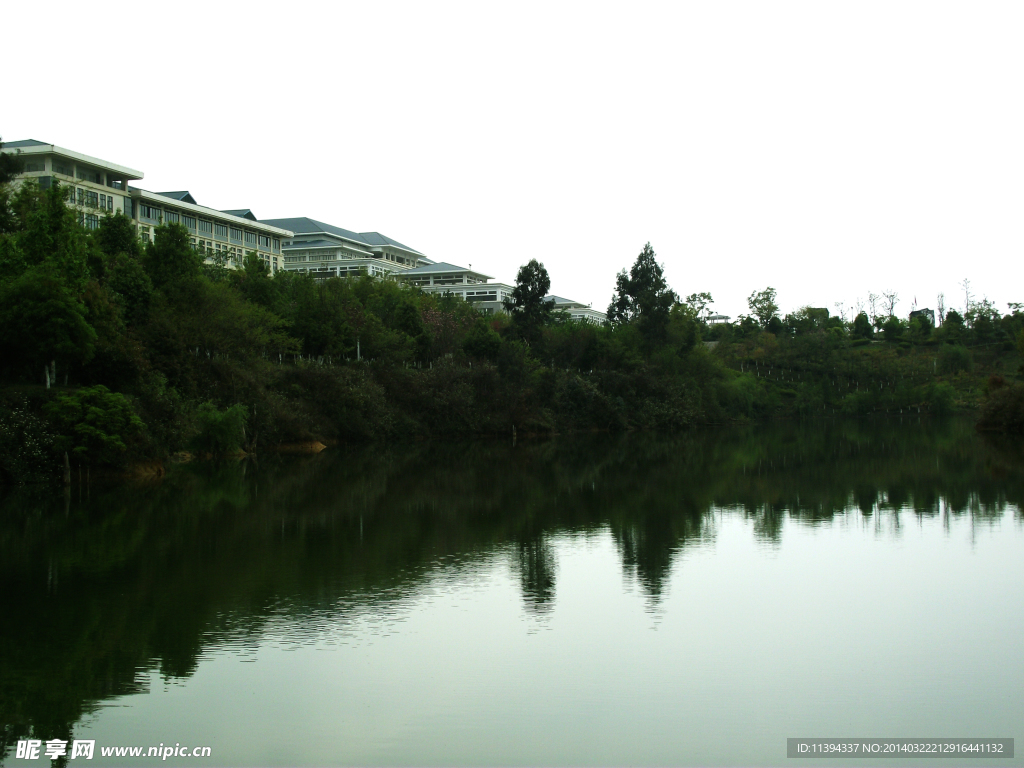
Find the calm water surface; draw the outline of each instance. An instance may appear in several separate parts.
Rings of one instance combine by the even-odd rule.
[[[13,756],[18,738],[96,739],[95,765],[155,762],[101,757],[100,746],[209,745],[213,758],[165,761],[195,765],[785,764],[787,736],[1016,737],[1020,754],[1024,713],[1024,458],[1018,444],[982,440],[964,421],[915,421],[799,423],[665,435],[575,437],[516,445],[484,441],[326,452],[314,458],[178,468],[159,485],[64,495],[28,488],[0,499],[0,724],[7,765],[43,765]]]

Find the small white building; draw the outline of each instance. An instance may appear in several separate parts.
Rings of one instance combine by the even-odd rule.
[[[504,302],[511,297],[512,286],[502,283],[488,283],[491,277],[478,271],[444,262],[426,264],[397,274],[396,278],[407,284],[415,286],[428,293],[454,295],[474,305],[477,310],[489,314],[503,310]]]
[[[556,311],[566,311],[573,320],[579,320],[596,324],[603,324],[607,321],[606,313],[592,308],[592,305],[583,303],[557,296],[551,295],[547,295],[546,299],[554,302],[554,307]]]

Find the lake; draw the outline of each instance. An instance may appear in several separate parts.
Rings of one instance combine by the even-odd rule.
[[[980,437],[966,420],[930,421],[916,417],[899,420],[795,422],[654,434],[564,436],[548,440],[434,442],[328,450],[314,457],[260,457],[258,462],[176,465],[162,481],[114,488],[17,489],[0,498],[0,572],[4,609],[0,638],[0,721],[7,765],[43,765],[15,757],[16,743],[27,738],[95,741],[94,765],[147,764],[157,759],[102,756],[103,746],[209,745],[210,758],[169,757],[167,765],[785,765],[787,737],[1018,737],[1024,718],[1024,455],[1019,442]],[[1019,759],[973,761],[983,765],[1021,764]]]

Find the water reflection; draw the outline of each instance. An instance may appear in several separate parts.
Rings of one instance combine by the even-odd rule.
[[[157,485],[55,494],[40,488],[22,489],[4,498],[0,520],[0,574],[6,619],[0,627],[0,749],[7,750],[32,730],[46,738],[70,739],[74,723],[107,699],[139,691],[154,669],[168,679],[188,678],[212,647],[255,648],[270,633],[284,643],[295,641],[294,627],[364,621],[401,622],[401,603],[446,573],[466,574],[497,557],[507,558],[527,611],[543,618],[558,600],[558,567],[551,541],[557,536],[611,532],[625,574],[657,604],[675,561],[691,546],[713,546],[720,515],[739,515],[751,521],[752,534],[769,547],[780,544],[788,526],[827,526],[838,516],[852,516],[886,536],[899,535],[908,518],[967,516],[981,526],[1024,504],[1021,448],[981,438],[964,421],[921,422],[783,424],[700,431],[667,437],[646,434],[585,436],[516,445],[482,441],[329,452],[308,460],[262,459],[259,464],[183,466]]]

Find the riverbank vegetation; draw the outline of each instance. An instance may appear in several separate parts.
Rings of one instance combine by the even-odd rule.
[[[78,469],[116,468],[185,451],[212,454],[261,451],[292,443],[373,441],[433,435],[681,428],[688,425],[787,416],[947,411],[978,407],[991,391],[997,404],[1012,401],[1024,336],[1024,314],[1018,304],[1004,317],[987,302],[976,303],[964,316],[947,312],[939,329],[919,317],[910,322],[860,313],[850,323],[813,307],[780,318],[773,288],[750,296],[751,315],[729,325],[706,325],[711,296],[695,292],[683,300],[668,286],[650,244],[618,275],[606,326],[573,320],[544,301],[550,282],[537,260],[522,267],[506,312],[486,315],[456,297],[431,295],[386,279],[317,279],[286,271],[274,275],[252,254],[240,270],[228,270],[195,251],[181,225],[159,226],[151,243],[141,243],[129,218],[106,215],[92,231],[81,227],[58,184],[44,192],[27,182],[0,195],[0,483],[42,481]],[[991,406],[990,427],[999,428],[1012,406]]]

